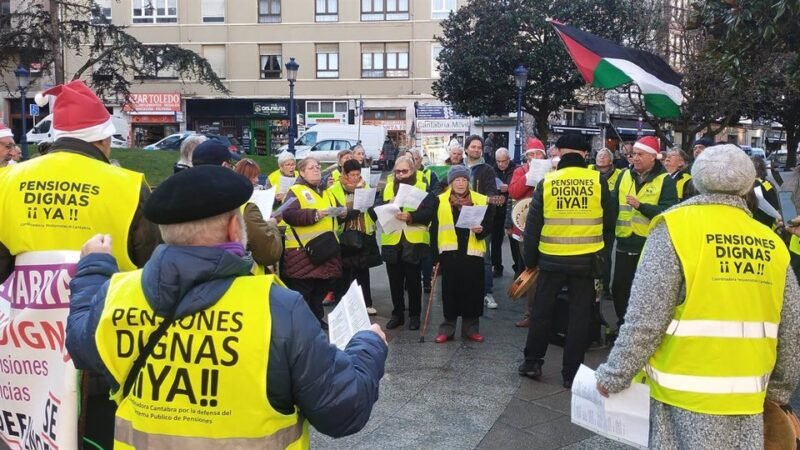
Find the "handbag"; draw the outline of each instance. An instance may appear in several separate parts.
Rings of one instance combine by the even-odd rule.
[[[340,234],[339,238],[339,242],[342,247],[346,247],[360,250],[364,248],[364,233],[356,230],[345,230]]]
[[[593,279],[602,279],[608,274],[610,265],[605,250],[601,250],[592,255],[591,271],[591,275]]]
[[[792,450],[797,449],[800,442],[800,422],[789,405],[781,406],[769,400],[765,400],[763,417],[764,423],[764,450]]]
[[[340,252],[339,242],[337,241],[336,236],[332,231],[322,233],[310,240],[304,245],[297,234],[293,226],[291,230],[301,247],[309,258],[313,265],[318,266],[335,257],[339,256]]]

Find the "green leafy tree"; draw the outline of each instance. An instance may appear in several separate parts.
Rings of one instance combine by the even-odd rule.
[[[13,12],[0,17],[0,69],[9,72],[19,64],[41,63],[43,73],[51,73],[57,84],[65,82],[64,53],[70,53],[84,62],[72,75],[72,79],[87,79],[89,83],[101,97],[123,99],[128,98],[133,80],[144,80],[152,77],[160,71],[168,70],[176,74],[178,78],[209,85],[221,93],[230,93],[206,59],[191,51],[175,45],[146,45],[127,32],[125,27],[110,23],[101,13],[100,7],[92,0],[21,0]]]
[[[439,57],[440,79],[434,82],[433,89],[438,98],[451,104],[459,112],[473,116],[490,115],[502,115],[515,110],[516,92],[513,71],[518,64],[523,64],[529,71],[528,82],[524,91],[523,110],[535,117],[537,136],[546,140],[548,133],[548,118],[562,108],[576,104],[576,91],[585,84],[560,39],[545,19],[552,17],[597,35],[638,48],[650,48],[658,38],[659,25],[662,15],[655,12],[661,7],[661,1],[607,0],[473,0],[442,22],[443,34],[437,38],[443,48]]]

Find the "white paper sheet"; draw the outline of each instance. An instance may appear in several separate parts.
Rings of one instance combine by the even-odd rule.
[[[374,205],[376,196],[377,190],[376,188],[359,188],[354,191],[354,196],[353,209],[355,209],[363,212]]]
[[[364,182],[369,182],[370,180],[371,174],[371,170],[368,166],[367,168],[362,168],[361,171],[361,177]]]
[[[573,423],[613,440],[643,449],[647,449],[649,438],[649,419],[650,399],[649,386],[642,384],[634,384],[629,388],[617,394],[610,394],[609,399],[601,396],[596,387],[595,372],[582,364],[572,384],[571,419]]]
[[[329,334],[330,342],[343,351],[347,345],[355,334],[360,331],[369,329],[371,325],[367,312],[364,299],[363,292],[360,286],[354,281],[335,309],[328,314]]]
[[[394,199],[393,203],[398,206],[413,209],[417,209],[422,201],[426,198],[428,192],[426,192],[408,184],[399,184],[398,192]]]
[[[256,204],[264,218],[269,218],[272,214],[272,209],[275,198],[276,189],[273,187],[267,190],[254,190],[250,201],[255,204]]]
[[[278,190],[277,193],[283,194],[287,193],[290,187],[294,185],[296,181],[296,177],[291,177],[281,176],[279,182]]]
[[[529,169],[526,175],[526,185],[532,187],[536,187],[540,181],[544,179],[546,173],[550,172],[552,169],[552,164],[551,160],[540,160],[534,159],[529,162]]]
[[[505,184],[501,179],[497,178],[496,179],[496,187],[499,191]]]
[[[761,186],[754,187],[754,192],[757,198],[758,202],[758,208],[769,216],[779,220],[782,220],[781,214],[764,198],[763,192]]]
[[[372,174],[371,175],[368,181],[370,186],[373,187],[377,187],[380,181],[382,175],[379,171],[378,173]]]
[[[456,225],[457,228],[463,228],[470,229],[477,226],[480,226],[487,210],[487,205],[481,206],[462,206]]]
[[[396,219],[395,215],[401,211],[400,207],[399,207],[393,203],[389,203],[374,208],[378,221],[385,232],[389,233],[405,229],[406,223]]]
[[[284,210],[289,206],[298,201],[296,197],[293,197],[283,203],[279,208],[272,212],[271,218],[272,217],[276,217],[281,216]]]

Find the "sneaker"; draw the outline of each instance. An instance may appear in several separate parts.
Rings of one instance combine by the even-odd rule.
[[[377,315],[377,310],[373,307],[368,307],[366,308],[368,315],[373,316]]]
[[[541,362],[537,361],[531,361],[525,360],[518,368],[518,372],[520,376],[524,376],[529,378],[536,379],[540,378],[542,375]]]
[[[330,306],[334,305],[335,301],[335,296],[334,292],[330,291],[329,291],[324,298],[322,304],[324,306]]]
[[[523,318],[515,323],[515,326],[519,328],[528,328],[530,324],[530,319],[528,318]]]
[[[484,300],[485,305],[490,309],[497,309],[498,305],[493,297],[494,296],[490,293],[485,295]]]

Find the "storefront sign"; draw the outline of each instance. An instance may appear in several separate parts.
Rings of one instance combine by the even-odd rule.
[[[282,116],[284,117],[288,115],[288,104],[285,102],[269,102],[265,103],[253,103],[253,111],[254,115],[261,116]]]
[[[123,111],[134,114],[172,113],[181,111],[181,98],[179,93],[133,93],[130,98],[130,103],[124,106]]]
[[[348,113],[307,113],[306,118],[309,126],[317,124],[327,123],[328,124],[348,124]]]
[[[177,123],[176,119],[174,115],[140,115],[131,115],[131,123],[140,124],[166,124]]]
[[[553,132],[561,134],[566,133],[579,133],[583,135],[600,135],[601,133],[600,129],[596,128],[571,127],[566,127],[552,126]]]
[[[406,131],[407,128],[405,120],[364,120],[362,125],[366,125],[383,126],[386,130],[395,131]]]
[[[446,133],[459,132],[469,132],[470,128],[470,120],[466,119],[450,119],[428,120],[421,120],[417,120],[416,130],[420,133],[433,133],[442,132]]]
[[[446,119],[446,107],[442,105],[419,105],[416,111],[416,115],[418,119]]]

